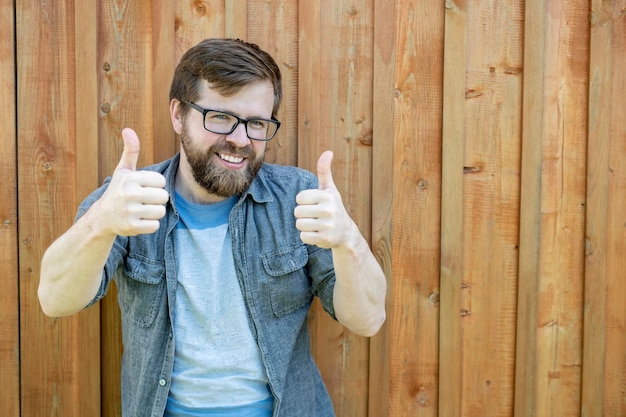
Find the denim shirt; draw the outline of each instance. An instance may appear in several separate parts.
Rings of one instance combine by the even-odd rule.
[[[312,173],[295,167],[264,164],[247,191],[242,194],[230,214],[229,223],[236,271],[247,309],[250,327],[259,347],[274,401],[273,417],[334,417],[332,403],[311,354],[307,317],[314,295],[319,298],[324,309],[334,318],[333,293],[335,278],[331,251],[302,243],[295,225],[294,210],[298,191],[317,187],[317,179]],[[152,234],[116,238],[104,269],[100,290],[90,305],[105,296],[112,278],[117,282],[124,349],[122,361],[122,408],[124,417],[163,417],[174,361],[174,339],[173,322],[177,281],[176,262],[193,262],[193,259],[180,259],[176,254],[173,231],[178,220],[173,200],[174,183],[180,155],[146,169],[162,173],[165,177],[170,200],[158,231]],[[85,199],[79,208],[77,219],[102,195],[110,181],[109,177],[102,186]]]

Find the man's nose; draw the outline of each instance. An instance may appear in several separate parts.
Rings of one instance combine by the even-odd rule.
[[[234,131],[227,135],[226,140],[230,142],[239,147],[244,147],[246,146],[251,142],[247,135],[246,126],[244,123],[240,123],[235,129]]]

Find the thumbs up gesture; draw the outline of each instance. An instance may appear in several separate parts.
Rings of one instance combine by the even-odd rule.
[[[137,171],[137,163],[139,155],[140,143],[137,135],[131,128],[123,129],[124,150],[107,189],[97,203],[100,222],[108,232],[118,235],[129,236],[152,233],[159,229],[159,221],[165,214],[165,204],[168,200],[168,194],[165,189],[165,177],[159,173],[147,171]]]
[[[297,206],[294,211],[296,219],[296,226],[301,233],[301,238],[304,243],[316,245],[325,248],[331,248],[340,246],[346,242],[350,237],[354,224],[344,207],[341,197],[333,181],[331,166],[333,155],[332,151],[326,151],[320,157],[317,164],[318,184],[318,189],[303,190],[296,197]]]

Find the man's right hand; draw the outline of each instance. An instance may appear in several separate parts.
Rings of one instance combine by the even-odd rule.
[[[136,171],[140,148],[139,138],[134,130],[127,128],[122,131],[124,148],[121,158],[113,174],[108,188],[97,203],[97,210],[100,217],[100,223],[106,231],[117,235],[128,236],[153,233],[159,229],[159,221],[166,213],[165,205],[169,197],[167,192],[164,188],[166,183],[165,177],[160,173],[148,171]]]

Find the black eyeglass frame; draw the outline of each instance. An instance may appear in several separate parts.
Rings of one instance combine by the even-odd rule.
[[[281,125],[281,122],[274,118],[270,119],[258,118],[245,119],[227,111],[210,109],[204,108],[192,102],[182,101],[180,102],[183,103],[202,113],[203,117],[203,125],[204,129],[212,133],[223,135],[228,135],[234,132],[240,124],[244,124],[247,137],[252,140],[263,141],[268,141],[274,138]],[[233,126],[229,132],[218,132],[211,130],[206,127],[206,114],[212,112],[222,113],[235,118],[238,121]],[[271,123],[275,125],[276,129],[272,135],[268,138],[262,139],[250,137],[247,123],[251,121],[262,121]]]

